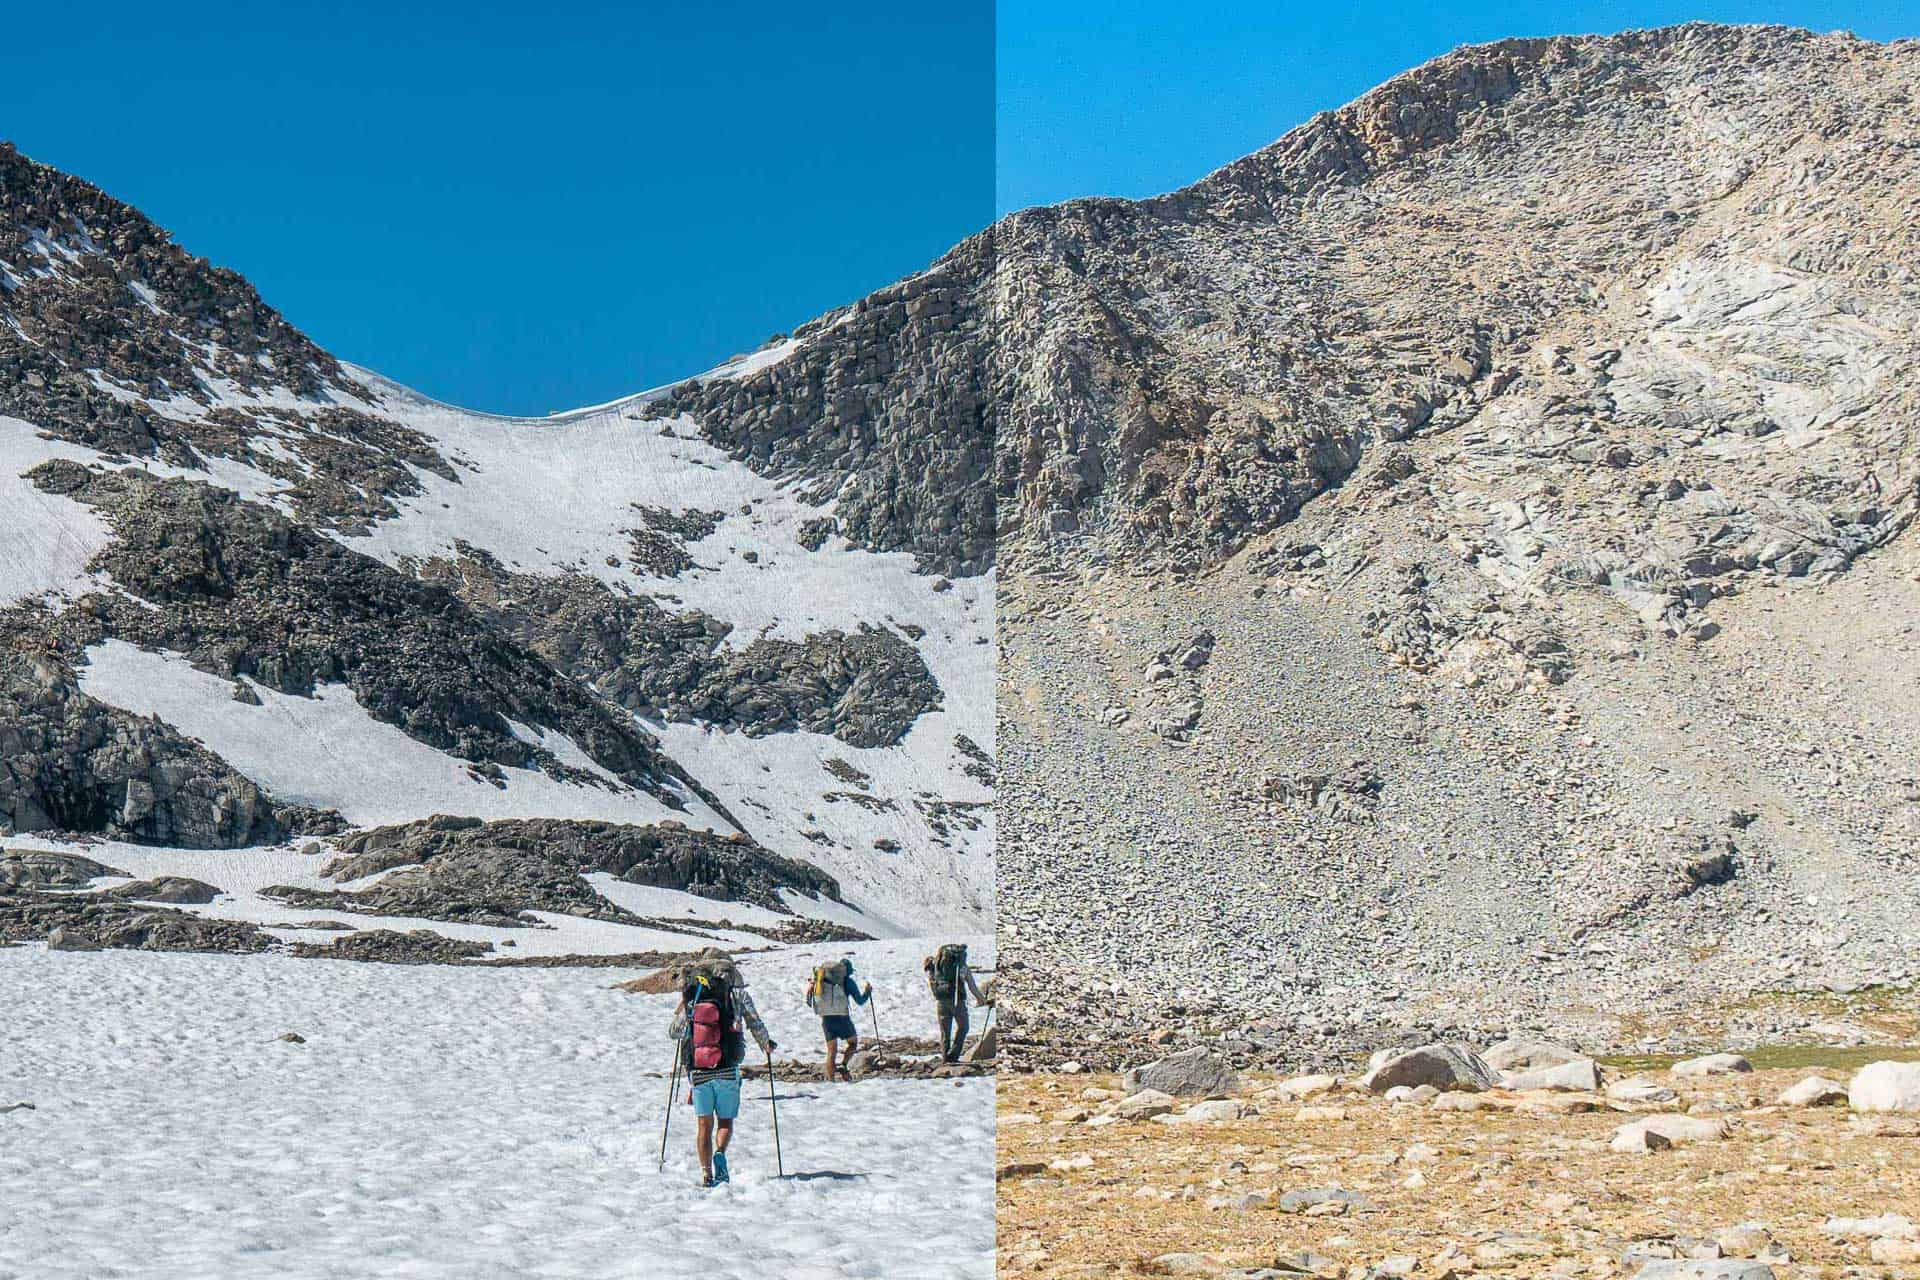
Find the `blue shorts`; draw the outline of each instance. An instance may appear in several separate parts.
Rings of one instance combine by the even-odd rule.
[[[825,1040],[852,1040],[857,1038],[857,1032],[850,1015],[832,1015],[821,1018]]]
[[[692,1090],[693,1106],[697,1117],[715,1116],[723,1121],[736,1119],[740,1107],[741,1083],[737,1074],[732,1078],[722,1078],[695,1085]]]

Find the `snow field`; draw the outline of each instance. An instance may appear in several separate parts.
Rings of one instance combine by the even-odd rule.
[[[656,1170],[666,1097],[664,1032],[674,1001],[608,990],[634,971],[417,968],[267,957],[52,952],[33,946],[0,949],[0,991],[10,1014],[0,1028],[0,1098],[37,1104],[0,1119],[0,1280],[118,1277],[579,1277],[984,1280],[993,1273],[993,1101],[991,1081],[779,1082],[780,1130],[789,1179],[776,1179],[766,1081],[749,1082],[733,1152],[735,1185],[709,1193],[698,1188],[690,1108],[674,1107],[665,1175]],[[814,957],[848,949],[801,949],[746,961],[756,998],[777,1039],[816,1059],[817,1024],[796,999]],[[882,1022],[927,1004],[917,964],[932,940],[851,948],[879,977]],[[277,1041],[285,1030],[307,1037],[301,1046]]]

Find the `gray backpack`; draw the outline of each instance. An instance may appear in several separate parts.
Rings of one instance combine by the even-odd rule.
[[[817,1015],[822,1017],[845,1016],[850,1013],[850,1004],[845,988],[849,968],[844,960],[815,967],[807,999]]]

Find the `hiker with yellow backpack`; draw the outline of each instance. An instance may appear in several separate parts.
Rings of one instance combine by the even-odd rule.
[[[863,991],[854,978],[851,957],[815,967],[808,986],[807,1004],[821,1019],[825,1043],[825,1081],[832,1083],[837,1078],[850,1082],[852,1077],[846,1063],[858,1049],[858,1033],[851,1016],[852,1004],[867,1005],[873,996],[870,982]]]

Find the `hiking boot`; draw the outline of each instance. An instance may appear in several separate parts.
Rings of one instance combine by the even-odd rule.
[[[703,1174],[701,1185],[703,1189],[710,1189],[717,1185],[714,1177],[711,1173]]]
[[[724,1152],[715,1152],[713,1159],[713,1172],[711,1180],[711,1185],[725,1184],[730,1182],[730,1172],[727,1158]]]

